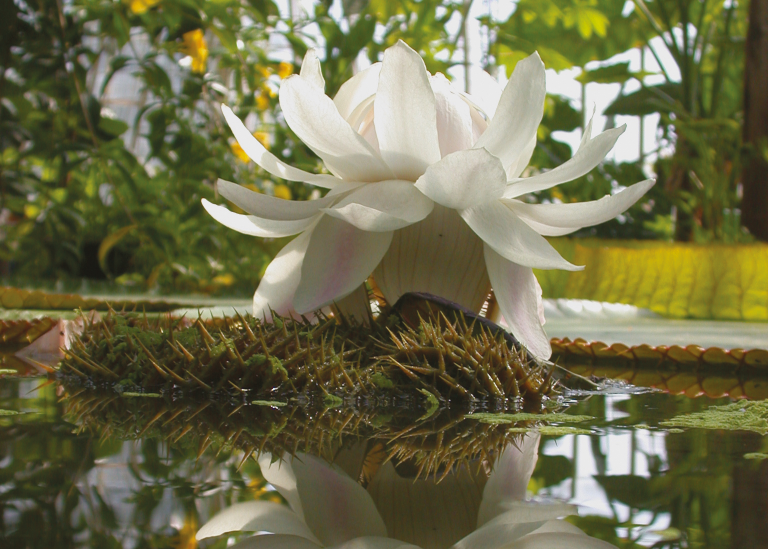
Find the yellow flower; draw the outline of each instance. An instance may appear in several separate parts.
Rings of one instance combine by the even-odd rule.
[[[235,277],[229,273],[224,274],[215,276],[212,281],[215,285],[224,286],[232,286],[235,282]]]
[[[129,5],[129,9],[135,14],[140,15],[145,13],[152,7],[159,3],[160,0],[123,0]]]
[[[184,45],[181,50],[192,58],[191,68],[194,73],[205,73],[206,65],[208,54],[208,50],[203,31],[200,28],[183,34]]]
[[[269,137],[270,137],[268,133],[263,131],[258,131],[253,133],[254,136],[268,151],[270,147]]]
[[[242,148],[239,143],[235,142],[230,145],[230,146],[233,153],[239,160],[245,163],[249,163],[250,159]]]
[[[290,189],[287,185],[282,184],[274,186],[274,195],[275,197],[287,200],[291,200],[292,194]]]
[[[238,142],[235,142],[230,145],[230,147],[233,153],[238,159],[245,163],[249,163],[250,159],[241,146]],[[261,131],[253,132],[253,136],[268,150],[270,146],[269,139],[269,133]]]
[[[257,109],[263,111],[269,108],[270,104],[270,98],[271,94],[264,88],[256,97],[256,101]]]
[[[280,62],[277,71],[278,76],[282,79],[284,79],[293,74],[293,64],[285,62]]]

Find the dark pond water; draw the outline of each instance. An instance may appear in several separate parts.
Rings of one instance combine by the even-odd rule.
[[[232,547],[293,547],[341,546],[351,538],[384,534],[421,547],[565,547],[669,547],[747,548],[768,547],[768,461],[757,459],[768,447],[759,425],[755,432],[660,425],[674,416],[734,402],[729,399],[690,398],[655,392],[621,392],[573,397],[564,413],[594,418],[576,423],[554,422],[563,429],[537,428],[534,422],[494,425],[448,409],[420,419],[406,410],[384,409],[373,412],[336,408],[310,412],[299,407],[127,396],[69,389],[43,379],[0,378],[0,548],[115,547]],[[347,543],[344,547],[404,547],[408,545],[368,537]],[[196,542],[195,535],[204,525],[209,537]],[[268,539],[254,533],[267,530],[277,533]],[[276,457],[296,453],[283,464]]]

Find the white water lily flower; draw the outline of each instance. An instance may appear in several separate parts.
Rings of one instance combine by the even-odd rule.
[[[616,549],[612,544],[592,538],[576,527],[558,518],[575,513],[575,506],[557,502],[547,503],[522,501],[536,462],[539,437],[537,433],[525,438],[519,449],[512,445],[507,446],[484,485],[479,505],[467,505],[478,488],[472,481],[450,485],[450,476],[439,484],[425,480],[438,491],[426,491],[411,479],[403,479],[395,486],[389,472],[374,478],[375,485],[367,491],[340,468],[316,457],[300,453],[288,461],[272,461],[270,454],[263,454],[259,459],[262,474],[288,502],[289,507],[269,501],[254,501],[232,505],[212,518],[197,533],[198,540],[235,532],[263,532],[232,546],[238,549],[314,549],[326,547],[341,549],[541,549]],[[457,523],[473,523],[459,540],[455,536]],[[377,490],[383,493],[373,498],[370,493]]]
[[[354,76],[342,86],[333,100],[326,96],[319,60],[312,49],[306,55],[300,73],[285,80],[280,90],[280,104],[289,127],[322,159],[331,175],[309,173],[284,164],[262,146],[227,106],[221,109],[244,152],[267,172],[290,181],[301,181],[331,190],[324,198],[296,203],[266,196],[220,179],[218,192],[250,214],[243,216],[203,200],[204,206],[215,219],[239,232],[264,237],[299,235],[280,252],[268,267],[254,297],[254,315],[270,317],[269,307],[281,314],[310,312],[349,296],[371,275],[390,304],[408,291],[430,292],[479,312],[492,286],[506,325],[534,356],[547,359],[552,351],[542,325],[541,290],[531,269],[582,269],[565,261],[543,236],[558,236],[614,218],[637,201],[655,183],[650,179],[594,202],[570,204],[526,204],[520,197],[580,177],[595,167],[613,146],[625,127],[610,129],[593,138],[590,121],[575,156],[557,168],[525,179],[520,177],[534,150],[546,92],[544,67],[537,53],[519,62],[503,92],[488,77],[488,98],[474,98],[459,92],[441,75],[430,76],[420,56],[402,41],[386,50],[382,61]]]

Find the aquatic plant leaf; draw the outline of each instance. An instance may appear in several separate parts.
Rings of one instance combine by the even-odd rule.
[[[702,412],[680,415],[659,423],[660,426],[712,429],[753,431],[762,435],[768,434],[768,401],[749,401],[744,400],[723,406],[714,406]]]
[[[555,423],[562,423],[581,422],[595,419],[591,416],[581,415],[573,415],[561,413],[540,414],[526,413],[516,413],[512,414],[498,413],[473,413],[466,416],[467,418],[491,424],[512,424],[527,421],[543,421]]]
[[[736,245],[703,245],[649,241],[624,241],[620,244],[598,240],[583,241],[570,248],[567,242],[552,240],[566,259],[574,263],[588,266],[584,272],[557,273],[557,277],[536,271],[544,292],[544,297],[563,297],[629,304],[649,309],[664,316],[678,318],[768,321],[768,244]]]

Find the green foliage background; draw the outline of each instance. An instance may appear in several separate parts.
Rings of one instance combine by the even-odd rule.
[[[269,135],[270,148],[288,163],[313,172],[324,169],[313,154],[288,130],[273,94],[286,67],[268,48],[269,35],[280,32],[288,41],[295,64],[314,43],[310,29],[319,29],[327,94],[332,96],[352,74],[354,60],[361,54],[376,62],[384,50],[401,38],[422,53],[430,72],[445,72],[460,59],[461,33],[449,32],[448,20],[466,20],[472,2],[442,2],[434,0],[343,0],[343,20],[330,17],[331,1],[316,2],[313,13],[284,17],[271,0],[37,0],[0,0],[0,149],[0,265],[13,284],[28,285],[33,281],[106,278],[143,291],[220,293],[246,295],[252,292],[270,259],[284,243],[243,236],[216,223],[201,209],[200,198],[221,202],[213,189],[218,177],[263,191],[306,200],[313,189],[273,179],[253,164],[240,161],[218,107],[223,101]],[[670,238],[729,241],[744,239],[733,213],[738,206],[743,40],[746,30],[746,3],[708,0],[636,0],[632,11],[614,0],[520,0],[508,20],[480,19],[487,41],[485,69],[493,73],[502,65],[509,75],[519,59],[537,49],[549,69],[580,67],[640,46],[656,57],[660,46],[669,49],[683,77],[618,96],[607,115],[662,115],[659,146],[676,145],[674,154],[657,161],[660,182],[646,199],[619,219],[582,233],[590,236],[634,238]],[[571,148],[553,137],[553,132],[574,130],[584,124],[585,113],[560,96],[549,95],[532,168],[548,169],[570,158]],[[645,178],[640,164],[606,164],[579,180],[530,199],[537,200],[587,201]],[[130,73],[141,82],[138,116],[127,123],[113,116],[107,107],[108,82],[120,73]],[[643,78],[621,63],[581,72],[581,83],[626,83]],[[186,54],[196,55],[188,36],[199,29],[207,52],[202,71],[178,63]],[[147,154],[136,154],[137,134],[147,139]],[[679,222],[673,230],[673,206]]]

